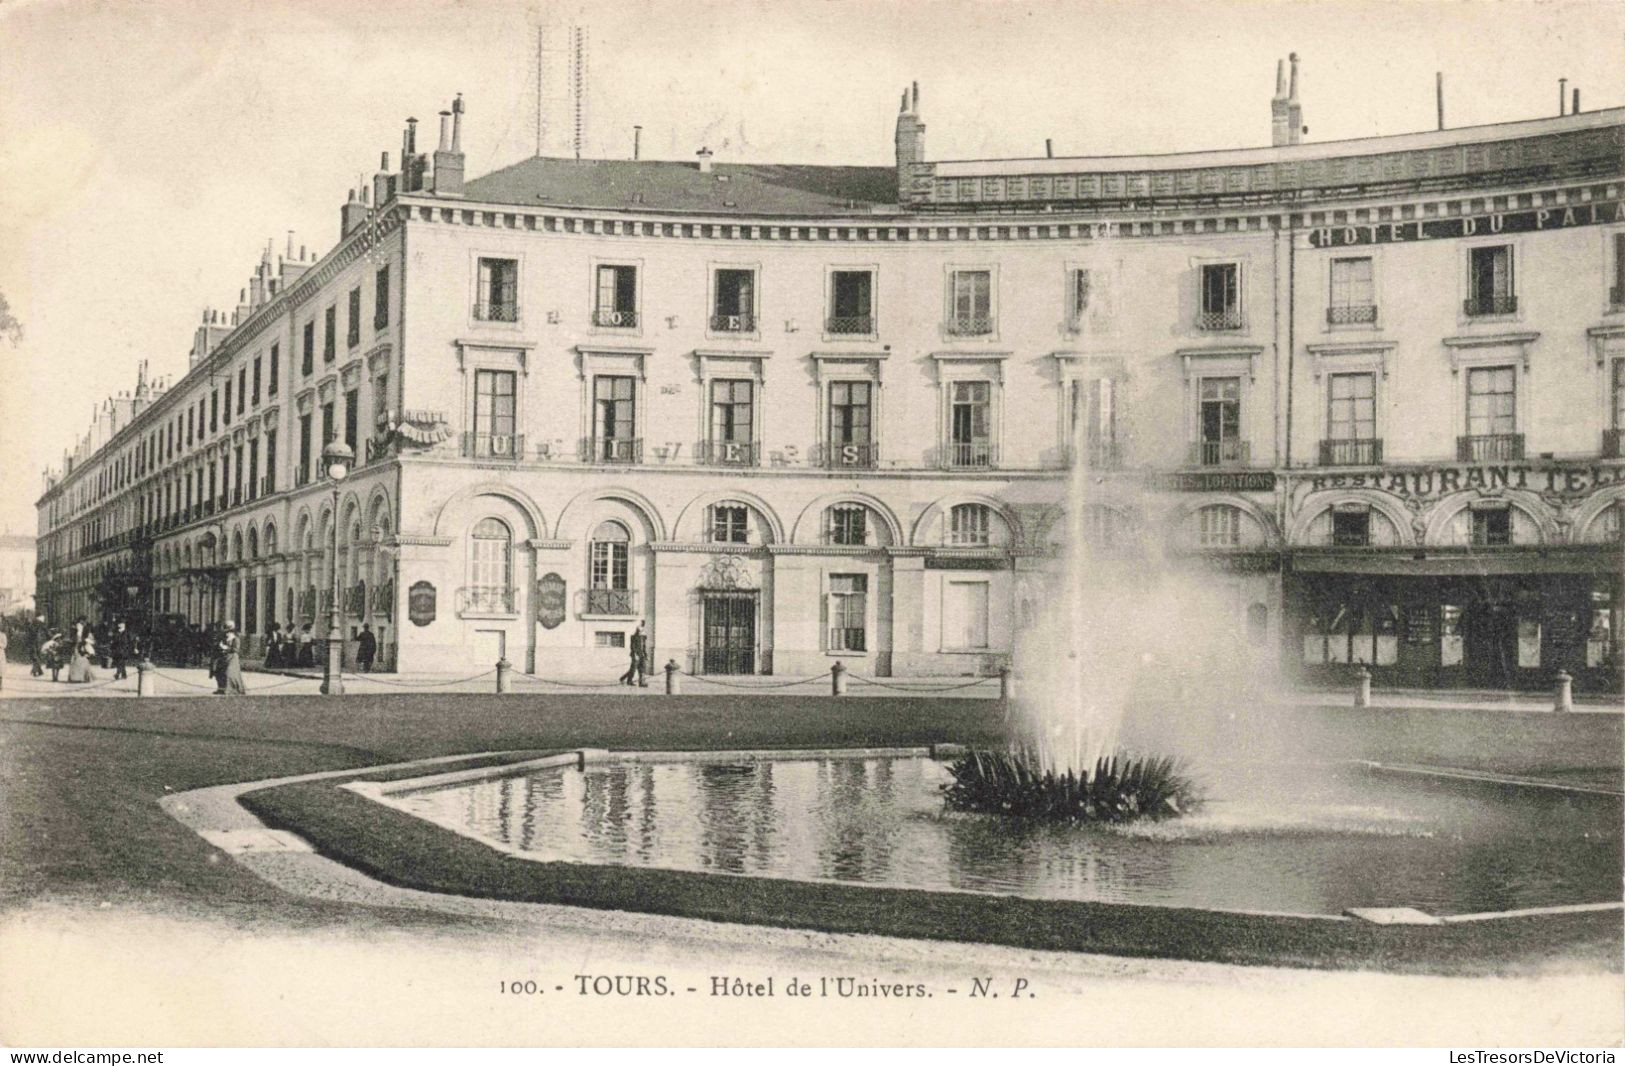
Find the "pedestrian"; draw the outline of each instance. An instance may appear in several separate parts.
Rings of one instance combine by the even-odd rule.
[[[126,665],[133,651],[133,635],[128,629],[127,623],[121,618],[109,642],[111,662],[114,670],[114,680],[127,679]]]
[[[28,630],[28,638],[31,660],[31,677],[42,677],[44,672],[42,648],[49,637],[49,632],[44,615],[37,615]]]
[[[303,625],[298,638],[298,649],[296,662],[299,667],[311,667],[315,666],[313,643],[312,624],[307,622]]]
[[[246,695],[246,690],[241,667],[240,640],[233,622],[228,620],[224,624],[216,647],[217,687],[216,694]]]
[[[646,673],[647,669],[647,640],[644,623],[640,621],[629,642],[630,664],[628,670],[619,680],[626,685],[636,685],[640,687],[647,687]]]
[[[0,628],[0,687],[3,687],[3,679],[5,674],[7,662],[7,651],[9,644],[9,638],[4,628]]]
[[[266,653],[263,665],[267,668],[273,668],[282,665],[281,658],[281,642],[282,636],[279,623],[273,621],[266,637]]]
[[[50,669],[52,682],[60,681],[60,671],[68,662],[68,645],[66,635],[62,631],[53,629],[42,645],[41,654],[45,664]]]
[[[94,632],[87,625],[82,627],[82,638],[74,647],[69,666],[68,683],[83,683],[93,681],[95,676],[92,666],[97,653]]]
[[[356,658],[359,669],[363,672],[370,672],[376,654],[377,646],[376,638],[371,629],[370,623],[364,623],[361,631],[357,638],[357,645]]]

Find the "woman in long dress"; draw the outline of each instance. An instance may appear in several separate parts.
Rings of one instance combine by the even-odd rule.
[[[75,647],[69,667],[68,682],[73,683],[89,682],[95,678],[91,664],[96,654],[94,633],[86,626],[81,640]]]
[[[241,667],[240,640],[233,622],[227,621],[224,626],[224,631],[219,646],[219,653],[223,661],[220,677],[221,692],[240,695],[247,694]]]

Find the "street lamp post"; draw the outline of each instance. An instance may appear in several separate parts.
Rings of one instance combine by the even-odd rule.
[[[353,451],[340,440],[336,439],[326,445],[322,454],[323,469],[333,486],[333,516],[331,597],[326,662],[321,692],[326,695],[343,695],[342,668],[343,640],[341,630],[342,621],[340,599],[339,536],[339,498],[340,486],[347,474],[354,455]]]

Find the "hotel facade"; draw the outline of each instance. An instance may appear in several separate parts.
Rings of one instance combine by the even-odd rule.
[[[892,168],[777,165],[535,158],[465,181],[461,100],[442,115],[438,150],[419,154],[410,124],[399,160],[343,205],[340,241],[323,256],[266,253],[234,312],[205,314],[184,376],[112,398],[39,498],[38,602],[55,620],[109,613],[238,621],[256,650],[272,623],[325,633],[335,564],[347,636],[368,623],[399,670],[480,670],[503,658],[539,676],[610,676],[624,669],[630,632],[645,623],[654,660],[698,673],[812,674],[840,661],[864,676],[985,673],[1008,661],[1054,592],[1072,469],[1089,469],[1091,537],[1195,568],[1224,589],[1252,653],[1310,678],[1338,679],[1365,663],[1381,684],[1544,687],[1563,668],[1581,690],[1618,688],[1621,662],[1621,510],[1625,495],[1625,108],[1336,143],[1301,143],[1295,62],[1271,101],[1272,147],[1166,156],[927,161],[918,89],[903,94]],[[358,453],[353,471],[335,487],[318,460],[332,438]]]

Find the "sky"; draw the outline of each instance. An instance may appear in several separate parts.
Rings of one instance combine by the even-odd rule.
[[[0,287],[25,331],[16,345],[0,336],[0,531],[32,532],[43,474],[84,431],[102,398],[133,386],[141,359],[155,376],[180,377],[203,308],[231,308],[268,239],[327,252],[337,240],[339,204],[385,150],[397,161],[404,118],[415,115],[432,151],[437,115],[459,91],[465,96],[464,149],[471,178],[536,152],[536,28],[543,28],[544,152],[567,154],[572,113],[565,89],[567,27],[588,32],[585,155],[628,158],[634,124],[642,125],[644,158],[690,159],[705,144],[720,161],[891,164],[893,123],[902,87],[919,81],[928,160],[1041,155],[1047,137],[1058,155],[1181,151],[1267,145],[1276,60],[1297,51],[1310,142],[1433,128],[1435,71],[1445,74],[1447,124],[1468,125],[1555,115],[1560,76],[1581,89],[1584,109],[1625,105],[1625,2],[1410,0],[1339,2],[883,0],[540,3],[536,0],[259,0],[0,0]]]

